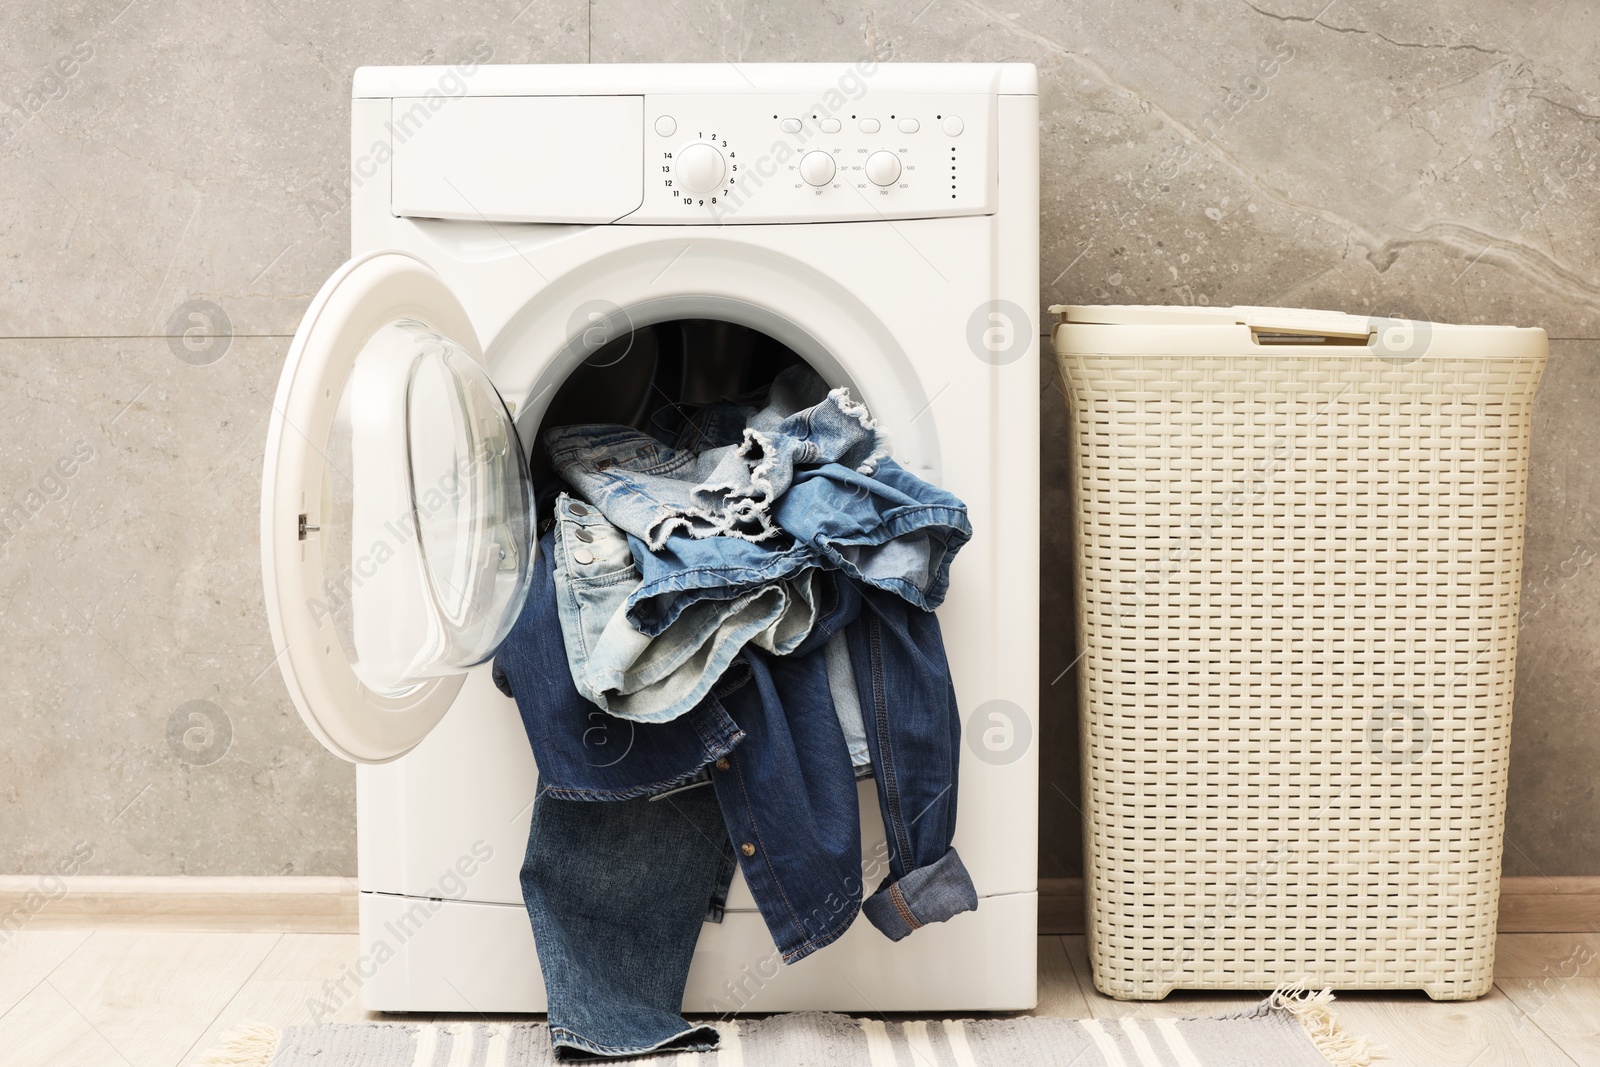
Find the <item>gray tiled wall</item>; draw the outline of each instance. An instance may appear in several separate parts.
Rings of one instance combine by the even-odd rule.
[[[1600,681],[1600,466],[1600,195],[1600,20],[1589,3],[1100,0],[1082,4],[953,0],[866,3],[610,0],[201,4],[195,0],[92,0],[75,4],[11,4],[0,65],[0,338],[0,510],[25,509],[0,548],[0,872],[42,871],[81,839],[94,844],[93,873],[352,873],[354,775],[305,733],[279,682],[261,603],[256,544],[258,474],[270,397],[288,338],[311,295],[348,252],[344,196],[350,71],[379,63],[841,60],[1027,60],[1040,66],[1043,151],[1042,302],[1283,304],[1547,327],[1555,352],[1537,408],[1507,855],[1512,874],[1600,874],[1600,720],[1592,712]],[[1073,686],[1060,391],[1045,367],[1040,392],[1045,419],[1042,874],[1078,870]],[[218,729],[175,744],[198,707]],[[226,316],[189,317],[188,301],[212,301]]]

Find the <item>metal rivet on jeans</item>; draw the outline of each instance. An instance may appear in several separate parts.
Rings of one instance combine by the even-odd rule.
[[[715,760],[715,768],[720,771],[726,771],[730,769],[730,763],[725,757]]]
[[[580,527],[574,532],[577,539],[585,543],[592,543],[594,539],[594,535],[590,531],[585,528]]]
[[[594,560],[594,556],[589,552],[585,550],[579,550],[574,553],[573,558],[576,563],[580,565],[586,565],[591,564]]]
[[[586,516],[589,512],[588,508],[581,503],[574,502],[570,504],[569,510],[573,514],[579,516]]]
[[[740,852],[746,857],[751,857],[755,854],[756,848],[752,843],[746,842],[740,845]]]

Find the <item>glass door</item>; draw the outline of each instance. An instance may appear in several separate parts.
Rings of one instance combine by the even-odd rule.
[[[310,307],[291,345],[272,414],[263,476],[262,551],[267,608],[280,665],[291,695],[312,732],[336,755],[358,762],[384,762],[401,756],[422,740],[448,709],[467,669],[491,657],[515,620],[527,591],[534,549],[531,487],[525,457],[509,411],[487,374],[479,342],[461,303],[437,274],[410,254],[380,252],[349,263],[327,282]]]

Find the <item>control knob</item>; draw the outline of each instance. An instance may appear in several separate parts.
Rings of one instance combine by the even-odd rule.
[[[868,158],[865,165],[866,174],[870,181],[879,186],[890,186],[898,180],[902,171],[900,160],[895,153],[884,150],[873,152]]]
[[[687,146],[677,153],[675,164],[675,175],[680,189],[689,194],[701,194],[714,191],[721,185],[725,172],[725,162],[721,153],[710,144],[695,143]]]
[[[825,151],[812,151],[805,154],[800,161],[799,168],[800,175],[807,184],[816,187],[825,186],[833,180],[836,172],[836,165],[832,156]]]

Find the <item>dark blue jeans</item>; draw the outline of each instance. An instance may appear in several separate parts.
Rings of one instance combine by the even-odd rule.
[[[689,1024],[680,1014],[687,974],[703,920],[719,917],[735,864],[712,789],[702,785],[663,797],[607,803],[564,800],[543,789],[537,794],[521,881],[546,986],[551,1040],[561,1058],[615,1057],[660,1050],[704,1051],[716,1047],[719,1035],[713,1027]]]

